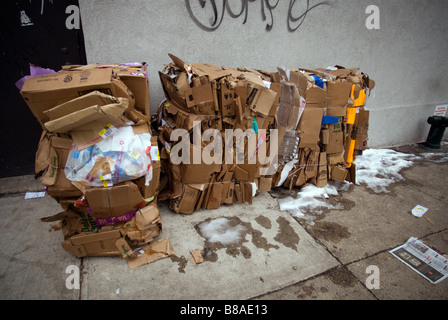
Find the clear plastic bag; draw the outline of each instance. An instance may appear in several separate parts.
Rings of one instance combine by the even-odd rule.
[[[96,144],[86,149],[79,151],[74,145],[70,151],[65,168],[65,175],[70,181],[87,182],[88,186],[111,186],[120,182],[132,180],[145,176],[145,183],[147,186],[152,179],[152,170],[150,153],[151,145],[151,136],[149,133],[135,134],[131,126],[124,126],[126,127],[116,128],[108,137]]]

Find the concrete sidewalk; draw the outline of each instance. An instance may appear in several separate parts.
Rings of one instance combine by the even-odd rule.
[[[0,299],[44,299],[85,300],[89,299],[228,300],[256,299],[283,300],[323,299],[334,300],[448,299],[448,279],[434,285],[388,253],[392,249],[403,244],[412,236],[428,242],[443,251],[448,252],[448,200],[445,176],[448,172],[448,160],[435,156],[431,159],[416,161],[413,167],[401,171],[405,180],[393,185],[389,194],[375,194],[363,185],[357,185],[327,200],[344,205],[344,210],[330,210],[316,217],[314,226],[279,210],[276,200],[269,193],[260,193],[251,204],[233,205],[215,210],[200,210],[191,215],[181,215],[172,213],[164,202],[159,204],[164,229],[158,239],[169,238],[177,257],[167,258],[130,270],[126,261],[118,257],[90,257],[78,259],[61,248],[62,234],[49,223],[39,222],[40,218],[56,214],[62,209],[51,197],[24,200],[26,191],[43,191],[42,185],[31,176],[0,179],[0,214],[3,222],[0,228],[1,249],[0,262]],[[200,223],[219,217],[228,218],[231,223],[245,227],[242,240],[228,246],[211,246],[196,228]],[[78,266],[81,271],[80,289],[67,289],[66,281],[69,276],[65,269],[72,265]],[[366,285],[369,275],[366,271],[369,266],[377,266],[379,271],[379,289],[368,289]],[[190,263],[191,251],[208,247],[210,255],[206,261],[200,264]],[[423,218],[415,218],[410,212],[417,204],[430,208]],[[432,152],[418,146],[405,146],[395,150],[409,153]],[[439,154],[448,152],[445,144]]]

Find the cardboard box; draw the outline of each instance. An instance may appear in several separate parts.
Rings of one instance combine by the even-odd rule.
[[[276,92],[277,94],[272,107],[269,113],[269,116],[275,117],[276,116],[279,105],[283,85],[279,83],[273,82],[271,82],[270,85],[270,89]]]
[[[154,201],[142,208],[137,211],[132,219],[120,226],[118,226],[125,238],[128,244],[133,247],[138,246],[152,242],[155,238],[161,234],[162,230],[162,222],[159,209],[158,208],[157,203],[158,202]]]
[[[345,138],[344,121],[344,117],[340,117],[337,123],[327,125],[328,127],[328,144],[325,145],[325,150],[327,154],[331,154],[340,153],[344,151]],[[344,109],[345,107],[341,108]]]
[[[345,163],[345,161],[343,153],[339,153],[337,154],[328,154],[327,157],[328,163],[329,179],[333,180],[334,181],[343,181],[347,178],[348,172],[346,168],[344,167]]]
[[[149,87],[148,66],[145,62],[140,63],[132,63],[110,64],[97,64],[81,65],[63,66],[62,70],[71,71],[86,71],[90,69],[103,69],[108,68],[112,69],[114,75],[116,75],[132,93],[135,100],[135,109],[142,113],[144,116],[150,117],[149,95],[150,91]]]
[[[74,254],[78,258],[89,256],[120,256],[122,252],[120,246],[121,242],[119,242],[117,247],[117,241],[124,238],[119,230],[112,230],[110,231],[101,232],[94,234],[88,233],[75,235],[62,242],[62,247],[68,252]]]
[[[219,164],[206,164],[202,162],[202,156],[203,148],[192,144],[190,144],[190,164],[185,164],[183,163],[178,166],[180,166],[181,180],[183,184],[201,184],[210,182],[210,179],[213,174],[220,171],[221,169]],[[201,164],[193,164],[193,155],[197,153],[201,156]]]
[[[116,217],[141,208],[145,205],[145,201],[141,194],[137,185],[129,181],[125,181],[112,187],[102,188],[104,187],[95,187],[87,189],[85,193],[86,198],[93,216],[99,218],[105,218]]]
[[[234,185],[234,190],[233,194],[234,196],[233,202],[236,203],[243,203],[248,202],[246,203],[252,204],[253,194],[253,184],[249,182],[241,181],[236,181]]]
[[[350,98],[352,86],[352,82],[343,81],[341,82],[327,82],[327,105],[329,108],[336,107],[346,107]]]
[[[278,125],[283,127],[289,129],[295,130],[299,122],[302,113],[304,109],[300,104],[300,98],[299,92],[297,88],[294,84],[284,83],[282,86],[277,113],[277,121]]]
[[[322,118],[324,113],[324,109],[320,108],[305,108],[302,115],[299,123],[297,127],[297,131],[299,132],[300,141],[299,148],[312,147],[316,145],[319,141],[321,128],[322,124]]]
[[[219,80],[219,88],[218,86],[219,96],[220,112],[223,117],[232,117],[236,115],[236,105],[235,101],[236,95],[234,88],[232,88],[228,79],[224,78]]]
[[[124,65],[123,64],[118,67],[118,76],[123,83],[130,89],[133,94],[135,98],[135,109],[139,110],[143,114],[150,117],[150,102],[149,104],[150,90],[149,84],[148,65],[144,62],[140,64]]]
[[[170,200],[170,207],[174,212],[178,213],[189,214],[193,214],[196,207],[196,204],[202,191],[205,189],[205,184],[186,184],[182,186],[182,192],[180,196]]]
[[[93,217],[88,213],[84,211],[75,212],[73,211],[67,211],[54,216],[42,219],[42,221],[49,222],[63,220],[62,229],[65,241],[61,244],[65,250],[74,254],[79,258],[86,256],[115,256],[120,255],[126,259],[133,258],[131,246],[139,246],[147,244],[153,241],[156,237],[160,235],[162,230],[162,222],[156,201],[151,203],[138,210],[130,221],[105,225],[101,227],[97,224],[99,219]]]
[[[310,150],[307,156],[307,160],[305,169],[305,173],[307,181],[312,181],[316,179],[318,174],[319,168],[319,162],[320,156],[319,158],[320,151],[319,153],[319,148],[315,148]]]
[[[227,69],[228,68],[224,69],[221,67],[217,66],[210,63],[194,63],[190,65],[192,73],[196,75],[200,78],[203,77],[207,77],[209,82],[211,82],[219,79],[226,76],[231,75],[231,70]]]
[[[326,152],[320,152],[319,159],[318,176],[317,174],[316,180],[316,184],[314,184],[318,187],[323,187],[327,185],[328,181],[328,175],[327,160],[327,156]]]
[[[348,173],[347,169],[339,166],[336,166],[332,168],[331,173],[331,178],[332,180],[344,182],[346,180]]]
[[[189,65],[174,55],[170,54],[169,55],[173,62],[165,68],[163,72],[159,71],[159,75],[166,98],[176,103],[180,106],[191,107],[196,106],[202,102],[208,101],[212,98],[214,109],[218,112],[218,96],[217,89],[218,85],[217,81],[222,78],[231,74],[231,72],[215,65],[207,63],[196,63]],[[193,84],[191,89],[187,77],[191,77],[190,79]],[[175,70],[175,75],[170,74],[170,70]]]
[[[132,93],[124,84],[124,83],[115,77],[111,68],[100,69],[92,68],[87,70],[73,71],[65,71],[39,76],[32,77],[27,79],[21,91],[21,95],[36,118],[42,126],[50,119],[44,113],[44,111],[93,91],[99,91],[115,97],[120,97],[128,99],[130,108],[134,108],[134,97]]]
[[[185,105],[186,107],[186,101],[184,96],[180,94],[174,81],[170,76],[163,73],[159,71],[159,76],[165,96],[167,99],[181,106]]]
[[[222,203],[223,199],[223,190],[224,184],[221,182],[214,182],[210,187],[211,189],[206,208],[209,209],[216,209],[220,207]]]
[[[265,116],[269,115],[272,107],[277,97],[277,92],[269,89],[256,83],[248,82],[247,90],[247,94],[246,105],[253,111],[261,114]]]
[[[160,239],[144,246],[142,246],[141,250],[142,254],[132,259],[128,259],[128,268],[133,269],[142,265],[154,262],[154,261],[172,256],[177,256],[173,248],[169,239]]]
[[[86,148],[101,141],[104,137],[100,134],[106,127],[115,126],[122,126],[130,121],[123,115],[128,108],[128,100],[123,98],[117,98],[102,93],[98,91],[95,91],[57,106],[51,109],[44,111],[44,115],[50,119],[44,125],[49,132],[64,133],[70,133],[79,150]]]
[[[119,124],[123,125],[129,120],[122,116],[127,109],[129,104],[127,99],[121,98],[117,98],[102,93],[98,91],[94,91],[90,93],[74,99],[43,112],[51,120],[45,123],[46,129],[50,132],[65,133],[69,132],[81,126],[93,121],[103,120],[106,123]]]
[[[48,149],[44,148],[48,153],[45,156],[45,152],[42,148],[38,148],[38,152],[35,159],[46,159],[46,171],[41,180],[42,183],[47,186],[47,194],[55,198],[74,197],[80,196],[82,195],[81,191],[72,184],[71,181],[66,178],[64,170],[71,147],[73,143],[72,139],[55,135],[51,135]],[[45,138],[40,142],[47,144],[47,139]]]
[[[271,190],[272,184],[272,177],[260,177],[259,179],[258,190],[262,192],[268,192]]]
[[[325,89],[319,87],[314,84],[314,80],[311,76],[311,73],[305,71],[301,68],[302,69],[289,69],[289,82],[295,84],[299,91],[300,96],[305,99],[307,107],[312,107],[323,108],[327,107],[327,93]],[[288,76],[282,71],[284,78]],[[283,69],[278,69],[280,71]]]
[[[368,145],[368,138],[369,122],[369,118],[370,112],[363,107],[361,107],[358,111],[356,118],[352,136],[356,140],[355,147],[356,150],[363,150],[367,149]]]
[[[223,193],[223,204],[232,204],[234,201],[234,195],[235,183],[234,181],[230,181],[226,183],[226,188],[224,188]]]
[[[145,178],[144,176],[140,178],[133,181],[139,188],[141,194],[146,201],[150,200],[154,197],[157,197],[159,191],[160,177],[161,169],[162,165],[161,164],[160,154],[157,141],[157,136],[151,136],[151,148],[150,152],[151,156],[152,176],[152,180],[150,182],[149,186],[145,186]]]
[[[214,98],[212,88],[210,83],[206,83],[208,84],[203,84],[199,86],[188,88],[185,92],[185,99],[187,107],[191,108],[192,107],[200,105],[201,103],[212,102]]]
[[[51,144],[50,146],[51,137],[55,135],[45,130],[43,130],[40,138],[35,156],[35,178],[41,177],[47,169],[49,165],[49,158],[50,150]]]

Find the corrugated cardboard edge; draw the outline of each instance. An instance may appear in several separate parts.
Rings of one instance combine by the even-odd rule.
[[[131,269],[156,261],[160,259],[167,258],[171,256],[175,256],[176,254],[173,248],[169,239],[164,239],[158,240],[140,248],[145,252],[133,259],[128,260],[128,267]]]

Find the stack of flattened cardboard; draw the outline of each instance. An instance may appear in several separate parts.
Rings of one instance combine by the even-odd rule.
[[[275,180],[281,185],[291,188],[298,187],[311,183],[319,187],[325,186],[328,181],[349,181],[354,182],[356,178],[356,170],[353,160],[367,148],[369,111],[365,110],[366,98],[374,87],[376,83],[363,73],[357,73],[360,68],[346,68],[337,66],[324,69],[289,69],[279,68],[274,78],[285,86],[292,89],[288,90],[286,96],[282,95],[277,115],[279,122],[279,131],[292,130],[300,139],[298,150],[288,166],[281,162]],[[292,118],[287,112],[295,107],[297,111]],[[286,117],[289,121],[289,126],[280,120]],[[298,101],[291,107],[289,101]]]
[[[160,172],[160,162],[157,139],[153,134],[150,124],[149,95],[149,85],[145,63],[125,65],[104,65],[66,66],[60,72],[28,78],[22,87],[21,94],[43,129],[36,156],[35,173],[47,187],[47,193],[61,205],[63,212],[42,220],[47,221],[61,221],[64,240],[61,246],[78,257],[93,256],[121,256],[126,259],[137,258],[132,247],[148,245],[161,233],[162,223],[157,204],[157,200]]]
[[[270,83],[263,81],[263,74],[254,70],[244,70],[221,67],[206,63],[196,63],[188,65],[180,59],[170,54],[172,62],[159,73],[166,98],[158,108],[159,140],[162,147],[161,154],[163,167],[162,171],[166,173],[167,181],[161,199],[169,199],[171,209],[179,213],[190,214],[199,208],[214,209],[224,204],[251,202],[257,191],[269,191],[271,187],[272,175],[267,175],[259,169],[269,165],[268,157],[269,129],[274,127],[275,117],[280,86],[269,87]],[[173,161],[173,155],[178,157],[182,154],[182,161]],[[265,153],[259,152],[266,146]]]
[[[169,54],[172,60],[159,74],[166,99],[160,105],[158,111],[159,141],[161,146],[162,170],[167,175],[161,199],[169,199],[171,209],[180,213],[190,214],[200,208],[212,209],[224,204],[249,202],[258,191],[268,191],[272,188],[282,186],[290,188],[301,187],[310,183],[322,188],[329,181],[354,181],[356,171],[353,161],[367,146],[369,112],[365,110],[365,101],[375,84],[365,73],[358,73],[359,68],[348,69],[340,66],[317,70],[280,68],[275,72],[242,68],[235,69],[204,63],[187,64],[175,56]],[[226,129],[241,129],[249,139],[256,138],[257,147],[254,153],[247,150],[241,155],[221,151],[226,145],[229,134]],[[262,156],[259,147],[268,149],[270,129],[277,129],[278,149],[277,154]],[[207,155],[212,149],[215,153],[228,155],[235,160],[231,165],[228,161],[218,164],[203,159],[204,151]],[[210,139],[200,139],[206,135],[207,129],[214,129],[214,142],[218,133],[225,142],[211,147]],[[180,151],[189,155],[180,163],[173,163],[173,151],[177,157]],[[266,137],[254,134],[260,129],[267,129]],[[183,134],[175,129],[185,129]]]

